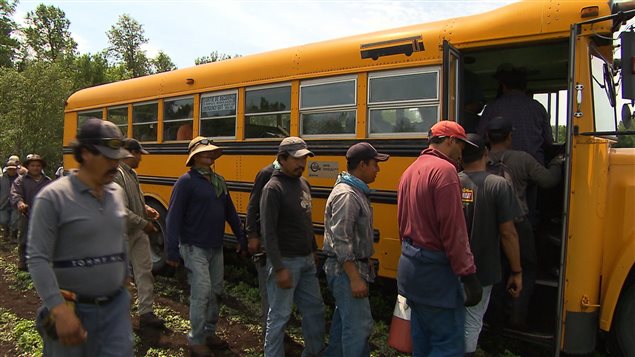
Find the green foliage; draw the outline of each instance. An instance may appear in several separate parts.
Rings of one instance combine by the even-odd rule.
[[[234,56],[222,53],[220,53],[217,51],[212,51],[209,55],[196,58],[194,61],[195,65],[199,65],[209,63],[216,62],[233,58],[241,57],[237,54],[233,55]]]
[[[145,357],[184,357],[188,355],[185,350],[181,347],[177,352],[171,349],[155,348],[151,348],[146,351]]]
[[[17,26],[12,17],[17,4],[17,0],[0,0],[0,67],[12,67],[14,59],[19,49],[20,42],[13,36],[17,30]]]
[[[118,64],[124,64],[127,71],[134,77],[146,76],[149,72],[149,61],[145,53],[141,48],[142,45],[147,43],[149,38],[145,37],[145,32],[141,24],[127,14],[119,16],[118,22],[114,25],[107,32],[109,43],[108,54],[117,61]]]
[[[612,147],[619,148],[635,148],[635,135],[621,135],[619,136],[618,137],[618,142]],[[621,121],[618,125],[618,131],[633,130],[633,128],[627,129],[626,129],[624,125]]]
[[[20,352],[19,356],[41,356],[41,352],[43,347],[41,338],[36,330],[34,321],[22,319],[17,316],[9,310],[0,307],[0,340],[6,343],[15,343],[16,350]]]
[[[51,5],[40,4],[35,10],[28,13],[26,17],[26,22],[27,26],[23,31],[26,38],[26,43],[36,59],[40,60],[53,62],[68,57],[73,56],[77,48],[77,44],[72,37],[69,30],[70,22],[66,17],[65,13],[61,9]]]
[[[158,55],[152,60],[153,69],[155,73],[160,73],[170,71],[177,69],[176,65],[172,61],[170,57],[163,51],[159,51]]]

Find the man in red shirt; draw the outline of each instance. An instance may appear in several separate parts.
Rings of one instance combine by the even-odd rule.
[[[408,167],[401,178],[398,191],[398,216],[400,236],[402,240],[402,252],[399,263],[397,277],[399,293],[406,298],[411,310],[411,329],[414,356],[462,356],[464,352],[463,330],[465,317],[464,306],[472,306],[480,301],[482,290],[475,273],[476,269],[470,248],[461,199],[461,187],[457,172],[462,150],[467,145],[475,145],[468,140],[464,129],[454,121],[442,121],[431,127],[429,134],[429,147],[422,152],[415,162]]]

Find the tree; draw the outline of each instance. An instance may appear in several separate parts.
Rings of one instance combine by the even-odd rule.
[[[158,55],[152,60],[152,64],[154,68],[154,73],[160,73],[170,71],[177,69],[176,65],[172,61],[170,57],[163,51],[159,51]]]
[[[20,44],[18,40],[12,36],[17,29],[17,24],[13,21],[12,16],[15,10],[17,4],[17,0],[0,0],[0,67],[10,67],[13,65],[13,61]]]
[[[74,58],[72,76],[73,74],[73,89],[77,90],[106,83],[113,81],[109,74],[109,66],[106,57],[102,52],[97,54],[84,54]],[[124,79],[122,78],[117,78],[113,80]]]
[[[27,26],[23,31],[26,38],[26,43],[32,52],[36,59],[53,62],[74,55],[78,44],[73,39],[69,30],[70,22],[63,11],[55,6],[40,4],[35,11],[27,12],[26,21]]]
[[[240,55],[236,54],[232,56],[227,54],[220,53],[217,51],[213,51],[207,56],[199,57],[195,59],[195,65],[199,65],[209,63],[216,62],[224,60],[233,58],[240,57]]]
[[[141,24],[135,20],[128,14],[125,14],[120,16],[118,21],[107,33],[110,46],[107,51],[110,56],[120,63],[124,64],[127,71],[129,71],[132,77],[139,77],[148,74],[149,61],[145,53],[140,47],[148,42],[148,38],[145,37],[144,30]]]

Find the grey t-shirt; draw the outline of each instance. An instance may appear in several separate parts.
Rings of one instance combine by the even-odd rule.
[[[462,199],[470,241],[470,246],[474,257],[478,278],[483,286],[495,284],[501,280],[502,276],[501,269],[499,225],[506,222],[513,221],[514,217],[518,216],[519,209],[516,197],[510,185],[503,177],[485,172],[460,172],[459,176],[462,188]]]
[[[80,295],[92,297],[111,295],[121,288],[126,277],[127,266],[126,225],[126,211],[121,187],[113,182],[104,186],[104,198],[99,200],[92,194],[90,188],[80,181],[75,174],[56,180],[44,188],[36,197],[31,213],[27,247],[27,263],[36,289],[41,298],[49,309],[63,302],[59,289],[70,290]]]

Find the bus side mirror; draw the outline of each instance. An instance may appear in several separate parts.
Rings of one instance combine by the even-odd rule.
[[[622,32],[620,36],[621,44],[621,63],[622,85],[622,98],[625,99],[635,100],[635,32]]]
[[[625,103],[622,107],[621,112],[621,119],[625,129],[627,130],[631,128],[633,115],[631,112],[629,105]]]

